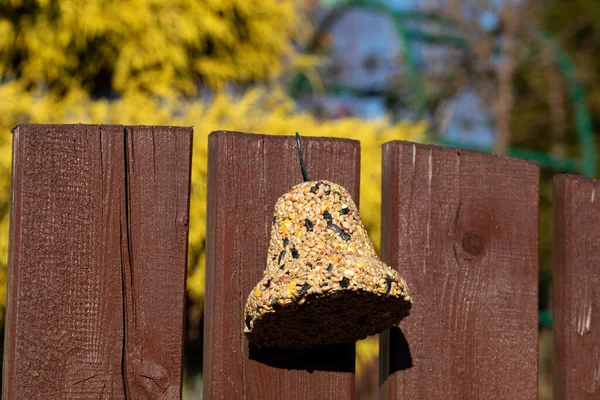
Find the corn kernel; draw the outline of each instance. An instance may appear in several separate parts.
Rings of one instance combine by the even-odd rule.
[[[292,293],[294,289],[296,286],[296,279],[293,279],[289,285],[288,284],[287,292],[287,296],[290,297],[292,296]]]
[[[292,223],[291,220],[287,219],[285,220],[284,220],[280,228],[281,232],[283,233],[287,233],[290,229],[292,227]]]

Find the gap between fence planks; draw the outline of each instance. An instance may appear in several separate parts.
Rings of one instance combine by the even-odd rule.
[[[600,395],[600,331],[597,324],[600,319],[600,181],[571,175],[561,175],[554,178],[553,183],[554,224],[553,229],[553,327],[554,341],[553,384],[553,398],[562,400],[577,399],[597,399]]]
[[[14,129],[8,293],[3,374],[3,399],[34,399],[82,398],[138,399],[147,398],[180,399],[181,382],[192,128],[79,125],[22,125]]]
[[[383,146],[382,241],[382,258],[402,274],[409,285],[414,302],[411,314],[397,327],[381,335],[380,360],[380,399],[537,399],[538,350],[538,208],[539,166],[532,162],[480,153],[395,141]]]
[[[211,133],[209,140],[207,223],[207,252],[204,357],[204,399],[354,399],[354,344],[298,351],[258,349],[249,345],[243,333],[243,309],[250,290],[262,278],[265,267],[274,207],[278,198],[302,180],[294,137],[255,135],[223,131]],[[302,145],[308,173],[313,180],[324,179],[331,180],[344,186],[357,202],[359,191],[360,149],[358,140],[302,137]]]

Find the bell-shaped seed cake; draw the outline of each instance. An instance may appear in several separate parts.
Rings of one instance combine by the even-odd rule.
[[[246,304],[244,317],[245,325],[244,330],[249,340],[259,346],[286,348],[303,348],[321,345],[352,342],[380,332],[395,325],[410,313],[412,302],[406,282],[398,273],[379,259],[362,223],[356,206],[346,189],[334,183],[323,180],[301,183],[279,198],[275,207],[266,269],[263,278],[250,293]]]

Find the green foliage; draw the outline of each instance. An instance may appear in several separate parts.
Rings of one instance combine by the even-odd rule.
[[[598,66],[600,62],[600,43],[598,39],[600,34],[600,8],[596,0],[576,0],[570,1],[550,0],[545,4],[542,22],[544,28],[549,31],[572,58],[576,67],[576,75],[582,82],[585,88],[586,98],[593,118],[593,122],[596,134],[596,143],[598,144],[598,135],[600,123],[600,70]]]
[[[534,42],[521,42],[521,59],[515,77],[515,94],[518,100],[513,117],[511,129],[513,136],[513,144],[550,153],[580,158],[583,150],[577,140],[577,131],[572,99],[569,95],[569,86],[559,70],[555,56],[548,49],[544,49],[536,36]],[[576,66],[575,74],[583,83],[587,100],[597,132],[600,121],[600,71],[597,67],[600,63],[600,43],[597,39],[600,32],[600,9],[596,0],[576,0],[572,1],[550,0],[545,2],[535,32],[540,28],[550,33],[552,40],[565,50]],[[563,171],[547,170],[542,172],[540,190],[540,309],[545,310],[550,308],[552,269],[552,211],[551,180],[553,175]]]

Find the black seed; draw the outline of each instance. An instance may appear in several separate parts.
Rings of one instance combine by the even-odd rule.
[[[271,307],[275,310],[277,310],[281,308],[281,307],[280,303],[276,300],[273,300],[271,304]]]
[[[292,257],[295,259],[299,258],[299,254],[297,250],[294,248],[292,248],[291,251]]]
[[[264,285],[265,289],[269,288],[271,283],[271,282],[270,278]]]
[[[325,210],[323,214],[324,219],[329,223],[332,223],[332,219],[333,221],[331,214],[327,211],[329,210]]]
[[[330,274],[332,270],[332,266],[333,267],[331,263],[330,263],[327,268],[326,270],[327,270]]]
[[[349,233],[345,232],[341,232],[340,235],[342,239],[346,241],[350,240],[351,236]]]
[[[305,219],[305,225],[308,231],[312,232],[313,230],[314,225],[313,224],[309,219]]]
[[[284,257],[286,253],[286,251],[284,250],[282,250],[279,255],[278,260],[278,264],[281,264],[281,262]]]
[[[279,269],[281,270],[284,269],[285,265],[285,263],[281,265]]]
[[[327,187],[327,188],[324,193],[326,194],[324,195],[329,195],[331,192],[331,186],[329,184],[325,184],[323,185]]]
[[[337,194],[340,198],[341,196],[341,195],[339,191],[335,191],[334,194],[335,196]]]
[[[273,216],[272,224],[275,225],[276,221],[276,216]]]
[[[340,282],[340,286],[344,289],[348,288],[349,282],[348,278],[344,277]]]
[[[303,285],[299,293],[300,296],[304,295],[311,287],[312,286],[308,284],[304,284],[306,285]]]
[[[394,281],[393,279],[388,277],[387,279],[386,277],[386,283],[387,287],[386,290],[386,294],[390,292],[392,285],[393,281]]]
[[[250,323],[252,318],[251,317],[249,314],[246,314],[245,321],[247,328],[250,329]]]
[[[343,233],[343,231],[338,225],[331,223],[329,223],[326,227],[337,233]]]
[[[311,187],[310,192],[314,194],[318,191],[319,187],[320,186],[324,183],[320,181],[315,185],[316,186]]]
[[[284,238],[283,241],[284,247],[287,247],[289,243],[289,242],[288,238]]]
[[[341,213],[343,215],[347,215],[349,212],[349,208],[345,207],[347,208],[342,208]]]

